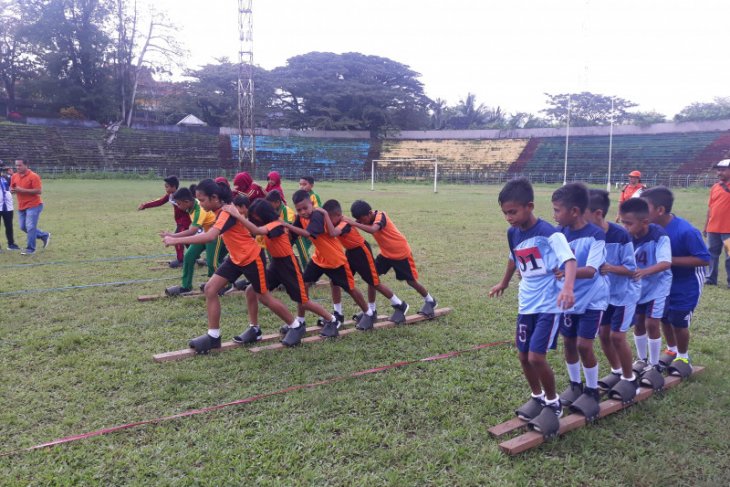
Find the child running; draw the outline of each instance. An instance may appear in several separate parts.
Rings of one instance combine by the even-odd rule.
[[[303,274],[304,281],[308,283],[315,283],[322,274],[326,274],[334,285],[339,286],[347,292],[365,314],[356,327],[360,330],[368,330],[373,328],[374,324],[373,312],[369,309],[363,296],[355,286],[354,279],[342,246],[334,235],[335,231],[331,221],[326,217],[326,213],[322,208],[315,210],[307,192],[299,189],[292,197],[298,215],[294,224],[283,223],[290,231],[298,235],[307,237],[312,239],[315,251]],[[336,329],[334,334],[328,336],[335,337],[339,334]],[[294,331],[290,330],[287,336]]]
[[[562,414],[562,408],[556,389],[554,374],[546,358],[547,351],[553,342],[558,330],[560,313],[574,305],[573,289],[576,273],[576,261],[565,237],[552,226],[534,215],[534,192],[530,183],[525,177],[509,181],[499,193],[498,202],[506,220],[510,224],[507,234],[510,253],[503,279],[490,289],[489,297],[499,297],[507,289],[514,273],[518,268],[521,277],[518,296],[518,313],[516,322],[515,341],[522,370],[531,390],[531,398],[516,411],[517,416],[527,421],[536,421],[532,426],[545,434],[550,434],[550,425],[557,431],[557,420]],[[555,278],[553,271],[564,265],[564,280],[562,284]]]
[[[662,345],[660,321],[664,313],[666,301],[670,291],[672,279],[671,269],[671,245],[668,236],[661,226],[649,222],[649,206],[645,200],[638,198],[631,198],[620,205],[620,220],[633,238],[637,268],[632,278],[640,285],[640,293],[634,319],[634,340],[638,359],[633,365],[634,372],[643,374],[649,366],[661,374],[659,359]]]
[[[184,255],[182,281],[181,285],[166,288],[165,293],[169,296],[174,296],[192,291],[194,270],[197,258],[205,251],[208,270],[208,277],[211,277],[227,253],[226,248],[221,239],[220,238],[203,244],[194,244],[190,245]],[[194,196],[195,184],[189,188],[180,188],[173,195],[178,208],[189,213],[192,227],[179,233],[161,232],[159,236],[185,237],[208,231],[216,221],[216,215],[212,212],[204,210]]]
[[[207,232],[180,238],[169,236],[164,238],[165,245],[190,244],[201,244],[216,240],[221,235],[230,255],[217,270],[207,283],[204,290],[206,299],[208,322],[208,333],[189,341],[189,346],[199,354],[204,354],[221,346],[220,318],[221,312],[219,293],[229,282],[233,282],[243,274],[251,283],[246,290],[246,295],[250,323],[254,325],[258,323],[257,308],[257,299],[271,310],[289,326],[296,327],[299,323],[282,303],[268,292],[265,273],[265,267],[261,257],[260,249],[247,229],[228,213],[221,211],[222,206],[232,201],[231,189],[223,184],[215,183],[211,178],[200,182],[196,188],[196,196],[204,210],[215,212],[217,218],[215,224]],[[246,329],[238,338],[241,339],[250,330]]]
[[[234,205],[227,205],[222,208],[243,224],[254,235],[263,235],[266,240],[267,248],[271,256],[271,262],[266,272],[266,278],[269,290],[273,290],[281,284],[293,301],[297,303],[298,314],[297,319],[301,328],[306,331],[305,316],[305,311],[310,311],[322,317],[326,321],[319,335],[327,337],[337,336],[340,321],[329,313],[319,304],[309,300],[305,284],[290,243],[288,233],[282,221],[278,219],[278,214],[269,202],[260,199],[251,204],[249,211],[250,220],[240,214]],[[239,337],[235,337],[233,341],[239,341],[243,343],[252,343],[261,339],[262,334],[258,325],[252,324],[246,332]],[[293,338],[300,334],[294,333],[287,341],[288,327],[283,341],[290,346],[294,345]]]
[[[598,189],[589,189],[589,210],[586,214],[588,221],[603,230],[606,235],[606,262],[599,269],[600,274],[608,277],[609,291],[608,306],[600,321],[599,334],[601,346],[611,367],[611,372],[597,382],[600,388],[609,392],[609,397],[616,395],[624,402],[629,403],[635,398],[638,381],[632,367],[632,353],[625,334],[631,326],[640,292],[640,285],[633,278],[636,268],[634,249],[631,237],[625,228],[607,220],[610,203],[609,192]]]
[[[149,208],[161,206],[169,201],[173,207],[174,211],[174,217],[176,224],[175,234],[188,229],[191,223],[190,216],[187,212],[178,207],[178,206],[172,195],[179,189],[179,179],[175,176],[171,176],[164,179],[164,183],[165,195],[156,200],[141,204],[137,207],[139,211]],[[184,256],[184,245],[175,245],[176,255],[176,260],[168,262],[171,268],[179,267],[183,264]]]
[[[341,206],[338,201],[333,199],[325,202],[323,206],[335,229],[335,234],[345,249],[347,260],[353,272],[359,274],[368,285],[368,307],[377,318],[376,303],[376,290],[384,296],[389,299],[395,311],[389,320],[397,324],[405,322],[408,304],[402,301],[386,286],[380,280],[370,245],[354,227],[343,219]],[[343,317],[340,288],[333,285],[332,290],[333,303],[336,315]],[[362,312],[352,318],[357,322],[362,316]]]
[[[418,313],[432,319],[437,305],[436,299],[432,297],[424,286],[418,282],[418,274],[409,244],[404,236],[397,228],[394,223],[383,211],[373,210],[369,204],[362,200],[356,200],[351,206],[352,218],[344,217],[345,221],[356,228],[372,234],[379,246],[380,252],[375,261],[376,268],[379,275],[385,275],[392,267],[397,280],[404,280],[424,298],[424,304]],[[396,310],[400,310],[405,315],[409,307],[404,301]]]
[[[576,259],[575,306],[564,313],[561,321],[560,332],[563,337],[565,359],[571,385],[560,395],[562,404],[580,412],[591,420],[597,412],[599,400],[598,381],[598,364],[593,348],[602,313],[607,308],[609,295],[608,280],[606,276],[602,276],[599,270],[606,261],[606,235],[601,229],[586,220],[585,214],[589,201],[588,187],[581,183],[569,183],[556,190],[552,196],[554,217],[559,225],[559,231],[564,234]],[[581,363],[585,380],[585,389],[581,380]],[[561,276],[561,270],[556,275]]]
[[[668,348],[660,357],[660,362],[683,377],[689,376],[693,372],[688,352],[690,337],[689,329],[694,310],[699,302],[705,278],[705,266],[709,265],[711,257],[700,232],[687,221],[671,213],[674,200],[673,192],[665,187],[655,187],[643,192],[641,197],[647,201],[649,208],[649,220],[663,227],[669,237],[672,254],[672,282],[668,299],[662,319],[662,327]]]

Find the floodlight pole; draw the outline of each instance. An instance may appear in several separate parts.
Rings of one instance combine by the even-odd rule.
[[[434,161],[434,193],[438,192],[437,184],[438,180],[438,160],[437,157]]]
[[[240,170],[249,169],[255,178],[255,151],[254,106],[253,95],[254,91],[253,70],[253,49],[252,0],[238,0],[239,40],[238,99],[239,132],[238,137],[238,158]],[[249,168],[245,167],[248,162]]]
[[[609,140],[609,145],[608,164],[607,185],[606,189],[610,194],[611,188],[611,180],[612,158],[612,142],[614,119],[614,99],[612,96],[611,101],[610,123]]]
[[[371,162],[371,191],[374,191],[374,187],[375,169],[375,161],[374,158]]]
[[[567,176],[568,154],[569,135],[570,125],[571,100],[572,95],[569,95],[567,109],[568,107],[566,130],[565,152],[564,165],[564,176],[563,185],[567,185]]]

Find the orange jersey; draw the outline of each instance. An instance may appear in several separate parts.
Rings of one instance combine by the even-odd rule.
[[[337,268],[347,263],[347,260],[342,245],[336,237],[330,236],[326,229],[324,215],[318,211],[314,211],[309,219],[297,217],[294,225],[307,230],[310,234],[312,242],[315,248],[315,252],[312,256],[312,261],[320,267],[327,269],[332,269]]]
[[[335,227],[341,231],[339,236],[337,237],[344,248],[348,250],[360,247],[365,245],[365,240],[358,230],[350,225],[346,222],[342,221]]]
[[[375,211],[375,217],[373,221],[379,228],[373,235],[380,248],[380,254],[389,259],[396,260],[401,260],[411,256],[411,249],[405,237],[399,231],[392,221],[388,219],[386,214],[381,211]]]
[[[638,197],[641,193],[647,187],[643,183],[639,183],[636,185],[627,185],[621,190],[619,204],[633,197]]]
[[[30,170],[26,170],[28,171],[23,175],[16,173],[12,175],[10,183],[10,188],[35,189],[42,189],[41,179],[37,174]],[[42,204],[42,202],[40,194],[15,193],[18,201],[18,210],[24,210],[36,207]]]
[[[213,228],[219,230],[222,238],[228,250],[231,261],[235,264],[241,267],[245,266],[252,262],[259,256],[261,251],[255,240],[247,229],[227,212],[222,212],[220,209],[215,211],[217,218]]]
[[[730,188],[726,183],[718,182],[711,189],[708,205],[709,211],[706,231],[713,233],[730,233]]]
[[[294,256],[288,233],[280,220],[265,225],[264,227],[268,230],[268,234],[264,235],[267,249],[273,258],[278,258],[292,256]]]

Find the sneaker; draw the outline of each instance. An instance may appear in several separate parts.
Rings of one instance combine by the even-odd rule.
[[[288,324],[285,324],[280,327],[279,332],[280,333],[282,337],[286,335],[290,328]],[[301,321],[301,326],[306,327],[306,325],[305,321]],[[320,326],[322,325],[317,325]]]
[[[218,295],[220,296],[224,296],[228,291],[232,289],[232,285],[229,283],[218,291]]]
[[[7,250],[15,251],[16,250],[21,250],[20,247],[15,244],[14,244],[7,246]]]
[[[199,266],[207,266],[207,261],[206,259],[198,258],[200,259],[196,259],[196,264]]]
[[[358,322],[356,328],[362,331],[373,329],[374,325],[374,315],[363,314],[363,315]]]
[[[336,320],[338,323],[338,330],[343,325],[344,321],[344,315],[333,310],[332,315]],[[326,326],[328,322],[323,318],[321,318],[321,317],[317,319],[316,325],[320,327],[322,327]]]
[[[338,328],[340,323],[337,319],[333,317],[333,320],[326,323],[320,332],[320,336],[330,338],[336,337],[339,335]]]
[[[562,406],[570,406],[574,401],[578,399],[583,392],[583,383],[571,382],[569,386],[559,395]]]
[[[216,349],[221,347],[221,337],[214,338],[206,333],[206,334],[196,338],[189,341],[189,347],[194,349],[197,354],[206,354],[212,349]]]
[[[552,403],[546,403],[544,404],[544,408],[549,408],[555,415],[558,418],[562,417],[563,413],[563,409],[561,404],[561,400],[559,400]]]
[[[281,341],[282,344],[288,347],[292,347],[296,346],[300,344],[302,339],[306,333],[306,328],[303,324],[296,328],[291,328],[290,326],[284,338]]]
[[[425,316],[432,319],[435,315],[435,310],[438,302],[434,299],[433,301],[425,301],[423,307],[419,310],[418,314]]]
[[[43,247],[44,249],[48,247],[49,243],[50,243],[51,233],[48,233],[46,237],[41,239],[43,243]]]
[[[192,289],[188,288],[184,288],[181,286],[175,285],[177,286],[172,286],[165,289],[165,294],[168,296],[176,296],[180,295],[184,293],[187,293],[192,291]]]
[[[641,374],[645,368],[649,365],[647,361],[647,360],[642,359],[638,359],[633,363],[632,368],[635,374]]]
[[[249,326],[242,334],[233,337],[233,341],[237,343],[244,344],[254,343],[262,339],[262,332],[259,326]]]
[[[531,397],[528,401],[515,411],[515,414],[521,419],[525,421],[529,421],[535,418],[542,410],[544,406],[544,400],[540,398],[535,397]]]
[[[30,249],[26,249],[21,252],[21,255],[33,255],[35,252],[35,250]]]
[[[250,283],[248,280],[244,279],[240,279],[236,281],[233,285],[236,290],[245,290]]]
[[[674,352],[673,352],[668,349],[666,349],[660,356],[659,361],[664,367],[669,366],[672,362],[672,361],[676,359],[678,353]]]
[[[179,268],[182,264],[181,262],[177,260],[172,260],[174,261],[170,261],[168,264],[170,268]]]
[[[361,311],[360,311],[352,316],[352,320],[356,323],[358,322],[364,313]],[[373,315],[376,316],[377,316],[377,308],[373,310]]]
[[[406,314],[410,306],[403,300],[400,305],[392,305],[393,309],[396,311],[390,316],[389,320],[394,323],[399,324],[403,324],[406,320]]]

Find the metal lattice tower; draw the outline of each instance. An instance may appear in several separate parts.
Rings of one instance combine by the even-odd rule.
[[[252,0],[239,0],[239,61],[238,84],[238,113],[239,119],[238,158],[240,168],[248,170],[253,174],[255,170],[255,145],[254,110],[253,49]]]

